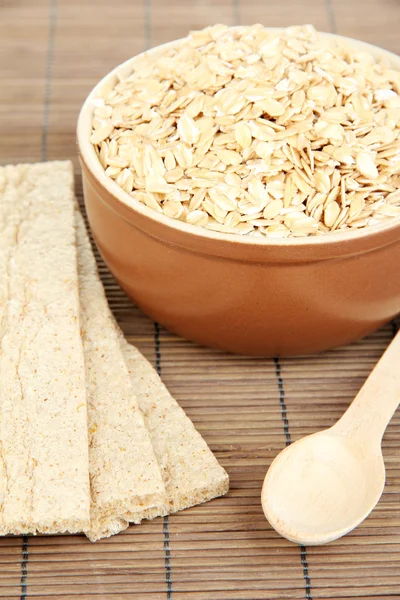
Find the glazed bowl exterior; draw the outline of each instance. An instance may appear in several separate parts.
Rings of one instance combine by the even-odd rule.
[[[78,144],[83,177],[84,197],[90,225],[97,245],[107,265],[123,289],[146,314],[173,332],[204,345],[242,354],[269,356],[283,356],[310,353],[327,349],[356,340],[392,319],[400,310],[400,219],[390,220],[381,225],[353,232],[343,232],[310,238],[265,239],[213,232],[171,219],[134,200],[104,173],[89,139],[94,101],[101,87],[112,85],[118,71],[130,71],[131,59],[106,76],[89,95],[81,111],[78,124]],[[400,69],[400,58],[390,53],[360,42],[341,38],[342,42],[377,55],[387,55],[395,67]],[[149,52],[159,53],[160,47]]]

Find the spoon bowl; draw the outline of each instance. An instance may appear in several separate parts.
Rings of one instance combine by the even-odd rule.
[[[262,500],[265,516],[276,531],[291,541],[303,544],[312,545],[328,543],[346,534],[365,519],[379,500],[385,484],[385,469],[382,454],[379,447],[367,447],[365,453],[360,453],[358,445],[353,443],[351,438],[347,438],[335,432],[335,427],[306,437],[286,448],[273,462],[266,476],[262,492]]]
[[[332,541],[347,533],[363,521],[379,501],[385,484],[385,468],[381,448],[382,436],[399,403],[400,392],[400,333],[397,333],[355,399],[340,420],[331,428],[306,437],[289,446],[276,457],[266,474],[261,497],[263,509],[269,522],[282,536],[296,543],[316,545]]]

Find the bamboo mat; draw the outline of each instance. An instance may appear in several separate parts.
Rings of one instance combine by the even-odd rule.
[[[129,339],[160,369],[164,381],[198,428],[231,476],[231,490],[228,496],[173,516],[130,528],[126,533],[94,545],[81,536],[0,538],[0,598],[129,600],[250,600],[352,598],[375,600],[400,597],[400,412],[395,416],[383,440],[388,482],[378,509],[356,531],[329,546],[308,548],[291,545],[272,531],[262,514],[259,498],[262,479],[273,457],[288,443],[332,424],[342,414],[392,337],[397,325],[392,324],[361,342],[320,355],[276,361],[233,356],[202,348],[175,337],[150,321],[129,302],[99,260],[101,272],[111,306]],[[400,0],[217,0],[0,0],[0,163],[73,158],[76,166],[78,196],[82,198],[75,146],[75,124],[80,105],[95,82],[117,64],[148,47],[185,35],[188,30],[217,22],[232,24],[260,22],[270,27],[311,22],[319,29],[355,37],[399,52]]]

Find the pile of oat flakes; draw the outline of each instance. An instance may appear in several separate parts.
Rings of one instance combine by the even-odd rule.
[[[301,237],[369,226],[400,215],[400,74],[386,59],[378,60],[368,53],[317,33],[312,26],[291,27],[276,33],[259,25],[232,28],[218,25],[193,33],[184,40],[136,57],[130,74],[105,87],[95,102],[91,139],[105,172],[133,198],[170,217],[215,231],[270,238]]]

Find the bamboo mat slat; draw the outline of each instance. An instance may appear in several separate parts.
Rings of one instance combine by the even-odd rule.
[[[9,537],[0,539],[0,598],[82,600],[203,600],[354,599],[363,600],[400,599],[400,413],[395,416],[383,440],[388,479],[382,501],[367,521],[354,532],[326,547],[300,548],[281,539],[264,520],[259,501],[261,484],[268,465],[285,444],[332,424],[347,407],[395,332],[395,323],[355,344],[318,355],[277,361],[233,356],[196,346],[158,328],[128,301],[98,256],[99,267],[111,307],[129,339],[160,369],[164,381],[198,428],[231,476],[231,489],[228,496],[173,516],[130,528],[121,535],[93,545],[82,536]],[[144,49],[185,35],[188,30],[218,22],[278,26],[311,22],[319,29],[358,38],[399,52],[400,5],[397,0],[280,0],[274,3],[261,0],[39,0],[5,0],[0,3],[0,163],[73,158],[76,171],[76,192],[82,202],[82,191],[75,146],[75,127],[80,105],[96,81],[117,64]]]

